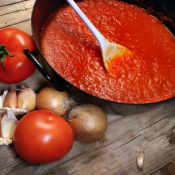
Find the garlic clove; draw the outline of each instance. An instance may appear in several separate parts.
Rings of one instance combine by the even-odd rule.
[[[3,108],[3,99],[1,94],[0,99],[0,108]]]
[[[7,139],[12,139],[13,137],[14,131],[16,127],[18,121],[12,111],[7,111],[8,113],[3,114],[2,118],[1,119],[0,125],[1,133],[0,137]]]
[[[7,95],[6,95],[3,103],[3,107],[16,108],[17,108],[17,104],[18,100],[17,99],[17,95],[16,90],[12,90],[10,91],[9,91]]]
[[[23,108],[14,108],[2,107],[4,108],[0,108],[0,114],[3,114],[7,112],[7,110],[12,110],[15,116],[16,115],[22,115],[27,113],[30,112]]]
[[[23,88],[19,91],[18,96],[18,108],[23,108],[27,110],[27,111],[31,111],[35,109],[36,107],[36,95],[34,91],[30,88]]]
[[[3,103],[5,98],[8,93],[8,90],[6,90],[3,92],[2,99],[2,105]]]
[[[0,136],[0,145],[8,145],[12,143],[12,139],[1,138]]]
[[[140,151],[137,157],[137,165],[139,169],[143,169],[144,161],[144,152],[142,151]]]

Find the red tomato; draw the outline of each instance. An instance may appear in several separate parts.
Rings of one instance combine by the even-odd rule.
[[[9,84],[21,82],[33,74],[36,69],[32,62],[24,55],[23,50],[28,48],[31,52],[32,51],[36,50],[37,48],[33,39],[30,35],[25,32],[15,28],[5,28],[1,30],[0,31],[0,46],[5,45],[5,47],[12,57],[9,56],[6,51],[4,51],[4,47],[0,49],[0,55],[1,61],[3,56],[2,52],[3,50],[5,55],[5,57],[3,62],[4,68],[4,70],[2,65],[0,65],[0,81]]]
[[[71,149],[73,145],[74,140],[74,136],[73,131],[71,127],[66,120],[61,117],[57,114],[48,110],[38,110],[27,114],[19,121],[17,125],[14,133],[13,142],[16,150],[21,157],[25,160],[32,163],[46,163],[58,160],[64,157]]]

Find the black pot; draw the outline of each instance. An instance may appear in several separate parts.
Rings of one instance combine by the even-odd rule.
[[[71,84],[62,77],[53,69],[42,55],[40,45],[42,28],[44,25],[45,21],[49,18],[50,14],[54,12],[56,9],[64,5],[67,2],[64,0],[36,0],[35,4],[33,8],[32,19],[32,24],[33,36],[35,40],[38,49],[39,50],[32,53],[28,50],[24,50],[24,52],[37,68],[45,77],[50,83],[53,86],[58,90],[60,91],[64,91],[70,89],[73,85]],[[175,11],[174,13],[175,5],[175,1],[173,0],[124,0],[125,2],[137,5],[138,6],[145,8],[151,14],[156,17],[163,22],[163,23],[175,36]],[[41,59],[45,66],[45,68],[43,68],[39,62],[35,59],[34,55],[38,54],[40,53],[42,57]],[[75,88],[79,91],[81,91],[90,97],[94,97],[96,99],[109,102],[111,102],[107,100],[101,99],[85,92],[77,88]],[[110,103],[114,104],[118,105],[122,103],[112,102]]]

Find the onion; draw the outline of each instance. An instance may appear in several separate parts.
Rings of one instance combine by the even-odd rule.
[[[42,89],[37,96],[37,108],[40,109],[45,109],[50,110],[56,113],[61,116],[64,116],[66,114],[70,107],[70,99],[67,93],[68,92],[60,92],[54,89],[53,87],[49,86]]]
[[[75,139],[79,141],[80,142],[86,143],[90,143],[94,142],[98,140],[100,141],[104,141],[106,140],[105,136],[105,132],[107,127],[107,119],[106,115],[103,110],[96,106],[90,104],[86,104],[84,105],[78,106],[72,109],[68,117],[68,121],[72,128],[74,133]]]

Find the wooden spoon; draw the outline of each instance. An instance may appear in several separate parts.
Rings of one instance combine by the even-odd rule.
[[[108,71],[110,75],[115,77],[115,73],[116,71],[113,72],[112,64],[120,58],[124,57],[128,57],[133,55],[131,51],[123,46],[119,45],[120,44],[113,43],[107,40],[94,26],[80,9],[73,0],[66,0],[74,10],[79,16],[89,29],[95,37],[97,40],[100,46],[102,54],[103,62],[106,70]]]

